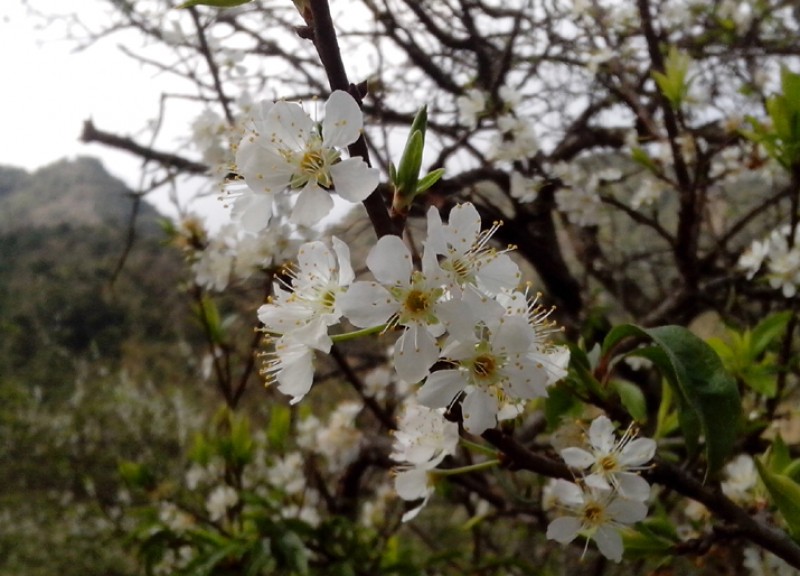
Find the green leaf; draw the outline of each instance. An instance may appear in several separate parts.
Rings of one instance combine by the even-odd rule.
[[[626,559],[641,559],[646,558],[651,560],[660,557],[667,556],[673,553],[673,548],[678,540],[665,537],[660,531],[654,530],[643,523],[639,523],[635,528],[624,530],[622,533]]]
[[[652,75],[661,91],[669,101],[673,107],[678,108],[686,98],[689,88],[689,82],[687,78],[688,73],[691,62],[691,58],[688,54],[682,53],[675,46],[671,46],[664,64],[664,73],[654,71]]]
[[[768,468],[771,472],[776,473],[783,474],[792,462],[791,455],[787,446],[780,435],[779,433],[774,439],[770,448],[767,462]]]
[[[783,312],[768,316],[753,329],[751,335],[751,346],[753,353],[753,357],[757,357],[765,351],[772,342],[783,334],[792,316],[792,311]]]
[[[404,195],[412,195],[416,188],[422,161],[423,150],[424,146],[424,137],[421,131],[417,130],[412,132],[408,140],[399,164],[397,172],[396,187],[399,192]]]
[[[221,344],[224,340],[224,335],[221,320],[218,309],[213,299],[205,293],[201,298],[197,313],[202,326],[207,330],[209,336],[215,344]]]
[[[628,381],[622,380],[614,380],[611,384],[618,394],[623,405],[633,419],[638,422],[643,423],[647,421],[647,410],[646,401],[643,393],[638,386]]]
[[[740,422],[741,404],[736,382],[725,370],[719,357],[704,341],[685,328],[677,326],[665,326],[644,331],[663,349],[672,364],[674,381],[687,405],[682,407],[684,412],[690,412],[698,421],[705,438],[705,448],[709,471],[716,472],[722,465],[735,443]]]
[[[123,481],[134,487],[149,490],[153,488],[156,484],[156,479],[153,473],[146,465],[131,461],[123,460],[118,465],[118,472]]]
[[[550,388],[544,404],[544,414],[550,431],[557,429],[561,424],[562,419],[566,416],[578,416],[583,407],[582,403],[577,400],[566,384],[562,381]]]
[[[792,537],[796,539],[800,536],[800,485],[792,480],[787,475],[771,473],[759,459],[755,459],[755,463],[761,478],[774,503],[780,512],[787,524]]]
[[[774,398],[777,393],[777,384],[776,371],[773,366],[767,366],[759,364],[750,364],[739,375],[745,384],[754,391],[768,398]]]
[[[252,0],[189,0],[176,7],[179,9],[189,8],[194,6],[203,5],[224,8],[235,7],[249,2]]]
[[[678,326],[665,326],[646,330],[633,325],[621,325],[611,330],[603,343],[603,350],[606,355],[624,338],[634,336],[651,340],[658,348],[636,352],[653,361],[673,387],[678,401],[679,419],[688,448],[695,445],[701,432],[705,438],[705,453],[709,472],[713,473],[720,469],[735,442],[740,421],[741,405],[736,381],[726,372],[720,358],[708,344],[685,328]]]
[[[653,159],[649,156],[645,150],[639,147],[634,147],[631,152],[631,156],[633,161],[645,167],[651,172],[655,174],[659,174],[659,168]]]
[[[439,168],[429,173],[418,182],[415,195],[418,195],[426,191],[437,182],[441,179],[445,172],[445,168]]]

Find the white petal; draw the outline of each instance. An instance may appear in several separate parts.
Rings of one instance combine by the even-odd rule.
[[[493,259],[485,265],[481,267],[477,275],[478,285],[482,289],[490,294],[498,294],[504,289],[512,289],[518,285],[521,277],[519,267],[511,259],[507,254],[501,254]]]
[[[361,157],[352,157],[339,162],[330,167],[330,171],[336,192],[344,199],[354,203],[363,201],[375,190],[380,180],[380,174],[378,170],[367,165]]]
[[[609,504],[606,510],[611,519],[623,524],[632,524],[643,520],[647,515],[647,506],[641,502],[618,497]]]
[[[525,317],[518,316],[505,317],[503,322],[496,328],[492,337],[493,348],[501,350],[509,354],[519,354],[527,352],[535,339],[535,333]]]
[[[426,250],[430,250],[439,255],[446,254],[447,250],[444,233],[444,226],[439,211],[435,206],[431,206],[428,211],[427,216],[427,234],[425,244]]]
[[[236,168],[238,173],[243,176],[248,186],[255,192],[278,192],[289,186],[292,175],[296,168],[290,164],[272,148],[265,147],[261,138],[253,136],[245,136],[240,143],[236,156]]]
[[[232,217],[240,221],[244,230],[255,235],[265,228],[269,223],[271,217],[273,205],[273,195],[265,193],[255,193],[247,191],[237,198],[234,202],[232,210]]]
[[[335,269],[336,265],[333,255],[328,247],[321,241],[306,242],[299,248],[298,255],[298,265],[300,272],[298,276],[298,280],[303,280],[310,281],[311,284],[323,284],[328,283],[331,279],[331,270]]]
[[[507,386],[508,390],[511,396],[522,399],[533,399],[547,396],[547,387],[548,376],[545,369],[529,357],[512,356],[509,360],[509,364],[503,370],[508,377]]]
[[[386,285],[407,286],[413,269],[411,255],[407,247],[399,237],[391,235],[381,237],[375,246],[371,249],[366,262],[368,267],[378,281]]]
[[[598,451],[604,454],[610,453],[614,447],[615,439],[614,433],[615,429],[613,423],[604,414],[594,419],[590,427],[589,434],[590,444]]]
[[[645,502],[650,497],[650,485],[646,480],[637,474],[625,472],[620,472],[615,475],[618,485],[619,494],[625,498],[642,502]]]
[[[561,479],[557,479],[553,487],[552,493],[555,498],[566,506],[576,508],[582,507],[586,499],[582,490],[577,484]]]
[[[313,353],[310,349],[306,349],[306,352],[289,364],[284,366],[283,370],[277,375],[277,380],[279,384],[278,388],[282,393],[292,396],[290,403],[295,404],[300,401],[312,386],[314,370],[313,365]]]
[[[558,452],[567,465],[578,470],[582,470],[594,464],[595,459],[593,455],[585,450],[577,447],[569,447]]]
[[[333,235],[332,240],[333,247],[337,256],[339,268],[339,286],[347,286],[351,284],[355,277],[351,262],[349,246],[344,242]]]
[[[548,539],[556,540],[558,543],[566,544],[574,540],[581,528],[581,521],[574,517],[560,517],[549,523],[546,535]]]
[[[430,375],[417,394],[417,401],[423,405],[432,408],[439,408],[448,406],[464,388],[466,383],[458,370],[440,370]]]
[[[329,213],[333,207],[334,203],[329,193],[322,189],[314,183],[310,182],[299,194],[295,205],[292,211],[290,220],[294,223],[306,226],[311,226],[317,223]]]
[[[395,480],[395,489],[400,497],[405,500],[415,500],[427,496],[430,490],[428,486],[427,473],[427,469],[417,468],[410,468],[412,469],[398,471]]]
[[[358,104],[350,94],[341,90],[332,92],[325,105],[325,117],[322,124],[323,143],[327,147],[344,147],[356,141],[360,135],[363,124],[363,116]]]
[[[314,123],[308,115],[299,104],[290,102],[280,101],[274,104],[267,113],[264,126],[269,131],[260,135],[265,142],[276,148],[287,148],[298,151],[304,149],[308,140],[314,135]]]
[[[621,536],[612,526],[600,526],[593,535],[593,538],[596,543],[599,550],[606,558],[615,562],[621,562],[624,548]]]
[[[475,389],[467,395],[462,404],[462,410],[464,417],[464,426],[470,433],[478,435],[488,429],[496,425],[496,416],[498,411],[498,407],[496,398],[487,394],[481,390]]]
[[[397,310],[398,304],[384,287],[374,282],[362,282],[354,282],[344,294],[340,295],[337,300],[341,307],[342,314],[356,327],[363,328],[378,326],[385,323]]]
[[[445,231],[445,237],[447,241],[458,253],[463,254],[472,246],[480,234],[481,224],[480,215],[472,203],[465,203],[455,206],[451,211],[448,220],[448,225]]]
[[[586,477],[585,480],[586,486],[593,489],[605,492],[609,492],[613,490],[613,486],[609,483],[605,476],[600,474],[594,473]]]
[[[406,329],[395,344],[394,361],[396,372],[401,379],[409,383],[415,383],[420,381],[428,375],[430,367],[435,363],[439,356],[439,348],[431,334],[424,328],[415,324]]]
[[[626,444],[620,454],[620,463],[623,467],[638,466],[645,464],[650,461],[654,457],[656,449],[656,442],[648,438],[637,438]]]

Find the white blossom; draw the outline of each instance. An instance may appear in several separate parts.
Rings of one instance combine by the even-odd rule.
[[[459,121],[470,129],[475,129],[479,118],[486,108],[486,96],[484,92],[480,90],[472,88],[467,90],[464,95],[459,96],[456,100],[458,111]]]
[[[233,487],[226,485],[219,485],[209,495],[206,502],[206,508],[209,514],[210,519],[215,522],[223,519],[229,510],[235,506],[239,501],[239,497],[237,492]]]
[[[626,499],[613,492],[589,488],[585,490],[578,485],[558,478],[552,491],[554,497],[565,506],[570,515],[558,517],[548,525],[547,537],[566,545],[579,535],[594,540],[600,552],[607,558],[620,563],[624,550],[623,542],[619,532],[620,528],[643,520],[647,514],[647,506],[641,502]]]
[[[640,501],[648,500],[650,493],[650,485],[637,472],[655,456],[656,443],[652,439],[644,438],[635,438],[631,426],[627,429],[620,439],[616,438],[614,425],[606,416],[602,415],[594,419],[589,429],[587,449],[579,447],[568,447],[559,451],[560,455],[570,467],[580,470],[590,469],[590,474],[584,478],[586,485],[596,489],[607,490],[616,489],[622,497]]]
[[[237,170],[244,178],[252,194],[246,194],[236,200],[233,213],[240,214],[256,208],[262,221],[249,224],[265,227],[272,212],[271,204],[274,194],[287,190],[299,192],[290,218],[294,223],[310,226],[329,213],[334,204],[329,191],[334,188],[340,197],[351,202],[361,202],[375,189],[379,181],[379,171],[368,166],[361,157],[342,158],[341,149],[357,140],[363,128],[363,117],[357,102],[345,91],[333,91],[325,105],[325,119],[320,123],[314,122],[298,103],[280,101],[270,106],[261,120],[254,120],[255,131],[245,136],[239,146],[236,157]]]

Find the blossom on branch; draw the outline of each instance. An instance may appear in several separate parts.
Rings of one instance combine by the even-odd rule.
[[[644,503],[623,498],[617,493],[589,487],[585,490],[578,485],[558,478],[552,491],[553,496],[564,506],[569,514],[555,519],[548,525],[547,538],[555,540],[563,544],[571,543],[579,534],[595,541],[600,552],[607,558],[616,562],[621,561],[624,548],[619,529],[643,520],[647,514],[647,508]]]
[[[588,430],[588,447],[566,447],[559,452],[561,456],[570,467],[579,470],[590,469],[590,474],[583,479],[586,485],[592,488],[604,490],[616,490],[623,497],[643,502],[650,497],[650,484],[638,474],[655,455],[656,442],[648,438],[634,438],[635,433],[630,426],[618,441],[616,437],[614,425],[608,417],[601,415],[594,420]]]
[[[343,198],[351,202],[361,202],[376,188],[379,181],[379,171],[368,166],[360,156],[342,159],[342,149],[358,140],[363,128],[362,113],[355,99],[344,91],[334,91],[325,104],[325,119],[320,123],[314,121],[298,103],[279,101],[269,107],[261,120],[254,120],[255,130],[242,139],[236,155],[237,172],[242,175],[251,192],[236,199],[233,212],[241,214],[250,209],[258,209],[262,220],[259,225],[266,226],[272,213],[271,205],[274,195],[287,190],[298,193],[291,217],[292,222],[307,226],[313,225],[329,213],[334,204],[329,191],[334,190]]]

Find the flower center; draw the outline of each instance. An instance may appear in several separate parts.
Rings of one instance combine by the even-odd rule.
[[[606,472],[610,472],[616,470],[618,467],[618,463],[615,455],[609,454],[600,459],[597,464],[600,469]]]
[[[493,376],[497,367],[497,362],[494,356],[489,354],[482,354],[473,359],[472,368],[473,373],[477,378],[482,380],[489,379]]]
[[[420,290],[412,289],[407,293],[404,305],[406,310],[410,315],[415,317],[424,314],[428,310],[430,303],[428,298],[428,294]]]
[[[603,507],[596,503],[593,502],[586,505],[583,510],[583,518],[586,524],[592,526],[596,526],[603,523],[604,510]]]
[[[333,183],[329,168],[338,161],[340,156],[336,150],[323,147],[321,141],[313,138],[307,145],[301,156],[290,150],[285,151],[284,154],[288,161],[296,167],[297,171],[291,177],[290,184],[291,188],[302,188],[310,181],[315,181],[324,188],[330,188]]]
[[[335,305],[336,299],[336,293],[332,290],[327,290],[320,299],[322,306],[327,310],[333,310]]]

